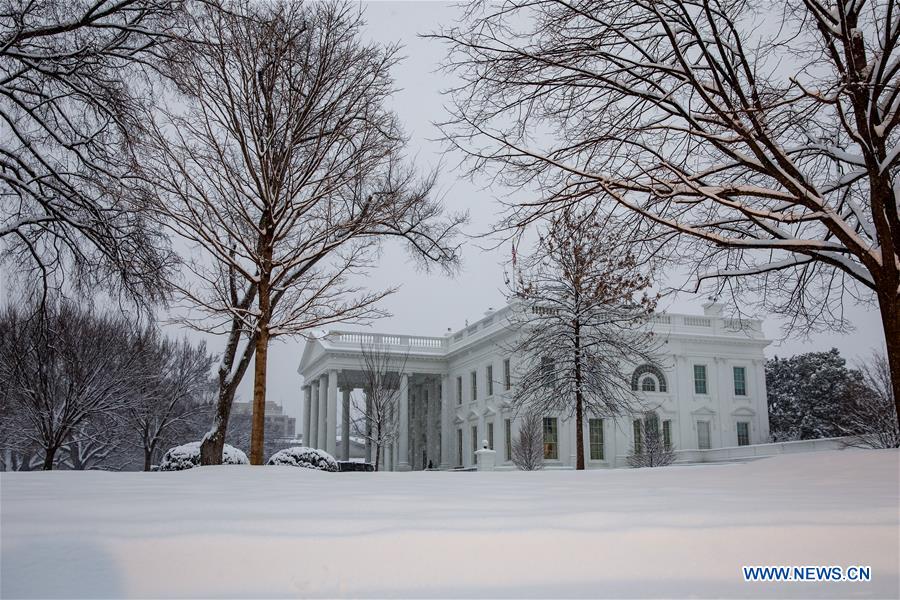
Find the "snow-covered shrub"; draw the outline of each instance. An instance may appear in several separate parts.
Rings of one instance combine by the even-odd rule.
[[[284,449],[277,452],[271,457],[267,463],[269,465],[274,465],[293,466],[331,472],[338,472],[338,464],[335,458],[325,451],[307,447],[297,446]]]
[[[200,454],[201,442],[192,442],[169,449],[163,457],[159,465],[158,471],[178,471],[192,468],[200,465]],[[226,443],[223,450],[223,464],[249,464],[249,460],[244,452]]]

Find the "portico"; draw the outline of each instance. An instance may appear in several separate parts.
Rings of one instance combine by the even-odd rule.
[[[449,409],[442,400],[449,397],[447,389],[446,361],[443,356],[444,338],[334,332],[308,342],[298,371],[305,377],[302,392],[303,434],[306,445],[328,452],[340,460],[350,460],[350,437],[364,432],[354,431],[354,415],[367,407],[371,393],[363,359],[363,348],[375,348],[382,352],[395,355],[403,366],[401,372],[393,372],[386,378],[396,390],[396,411],[392,416],[398,432],[396,440],[382,449],[380,469],[404,471],[449,466],[449,451],[442,430],[449,421]],[[368,463],[374,460],[374,450],[370,441],[366,439],[365,458]],[[365,420],[357,418],[356,426],[364,427]]]

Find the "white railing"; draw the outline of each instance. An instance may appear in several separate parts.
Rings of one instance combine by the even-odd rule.
[[[410,336],[390,334],[331,331],[326,338],[333,343],[342,345],[355,346],[371,345],[405,347],[443,350],[446,346],[446,339],[439,337]]]
[[[712,319],[707,317],[689,316],[684,316],[684,323],[686,326],[699,327],[704,327],[708,328],[712,326]]]

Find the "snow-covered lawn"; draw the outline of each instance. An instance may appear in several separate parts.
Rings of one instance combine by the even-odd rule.
[[[362,597],[673,597],[899,597],[898,517],[900,457],[897,451],[844,451],[785,456],[739,464],[589,472],[558,471],[499,473],[326,473],[286,467],[227,466],[168,473],[55,472],[2,474],[2,548],[2,597],[77,597]],[[741,565],[820,565],[872,565],[872,583],[744,583]]]

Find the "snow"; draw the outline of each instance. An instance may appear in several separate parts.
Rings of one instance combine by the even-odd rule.
[[[188,469],[200,466],[201,442],[191,442],[171,448],[165,453],[160,462],[160,471],[176,471]],[[243,451],[228,444],[224,444],[223,453],[223,464],[230,465],[249,465],[249,460]]]
[[[280,450],[271,456],[267,464],[270,465],[300,467],[331,472],[338,472],[338,463],[332,455],[322,450],[300,446]]]
[[[846,450],[781,456],[745,463],[612,471],[333,473],[285,467],[224,466],[155,473],[67,472],[2,473],[1,597],[625,597],[898,597],[898,478],[900,455],[897,451]],[[871,565],[874,580],[868,583],[744,583],[741,565],[818,565]]]

